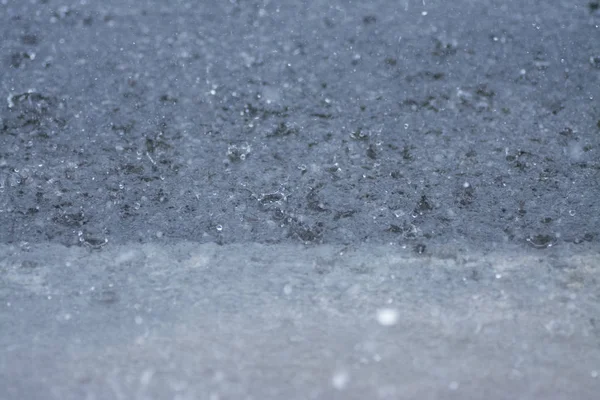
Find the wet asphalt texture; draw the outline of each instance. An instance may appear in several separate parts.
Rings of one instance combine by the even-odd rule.
[[[62,2],[50,1],[4,1],[1,5],[0,90],[0,243],[49,241],[64,244],[170,240],[226,243],[397,243],[418,246],[459,240],[486,247],[509,242],[540,247],[563,243],[600,243],[600,36],[598,4],[593,1],[552,2],[530,1],[408,1],[265,1],[144,1]]]
[[[326,398],[595,399],[600,387],[598,271],[600,242],[600,9],[599,0],[398,0],[352,1],[162,0],[0,0],[0,399],[149,399]],[[397,313],[392,327],[377,319],[381,309]]]

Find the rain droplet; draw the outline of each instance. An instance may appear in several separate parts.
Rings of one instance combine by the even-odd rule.
[[[332,377],[332,385],[335,389],[340,390],[344,390],[346,387],[349,381],[349,374],[345,371],[336,371]]]
[[[379,324],[383,326],[391,326],[395,325],[398,321],[399,317],[397,309],[387,308],[383,308],[378,310],[377,309],[377,313],[376,317]]]

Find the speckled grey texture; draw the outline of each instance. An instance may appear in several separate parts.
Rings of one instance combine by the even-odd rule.
[[[7,2],[1,5],[0,160],[0,242],[44,240],[71,245],[88,236],[90,241],[152,241],[158,238],[227,243],[255,242],[268,243],[298,242],[331,243],[445,242],[456,239],[488,243],[599,242],[600,209],[597,200],[600,171],[600,51],[598,10],[585,2],[500,1],[359,1],[202,1],[151,1],[49,2]]]
[[[598,272],[600,245],[600,4],[597,0],[398,0],[293,0],[105,0],[0,0],[0,399],[362,399],[369,398],[452,399],[596,399],[600,389]],[[387,308],[399,318],[393,326],[380,326],[376,313]]]

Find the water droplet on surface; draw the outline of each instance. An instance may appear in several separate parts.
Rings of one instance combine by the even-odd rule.
[[[99,291],[94,291],[91,295],[92,300],[97,303],[105,305],[110,305],[115,303],[118,301],[119,297],[116,291],[109,288],[106,288]]]
[[[79,243],[93,249],[97,250],[105,246],[108,242],[108,238],[103,236],[99,231],[94,233],[90,232],[78,231],[77,234]]]
[[[236,162],[243,161],[247,159],[252,150],[251,146],[246,143],[245,144],[237,145],[233,144],[229,145],[226,154],[228,159],[232,162]]]
[[[217,231],[222,231],[223,229],[222,225],[217,225],[216,228]]]

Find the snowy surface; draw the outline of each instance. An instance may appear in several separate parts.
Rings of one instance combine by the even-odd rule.
[[[27,247],[0,245],[0,347],[0,384],[7,399],[377,399],[455,399],[595,399],[600,388],[600,346],[598,254],[547,250],[543,257],[536,252],[481,253],[453,248],[434,249],[435,255],[420,256],[399,247],[230,245],[180,243],[171,245],[109,246],[100,251],[49,244]]]

